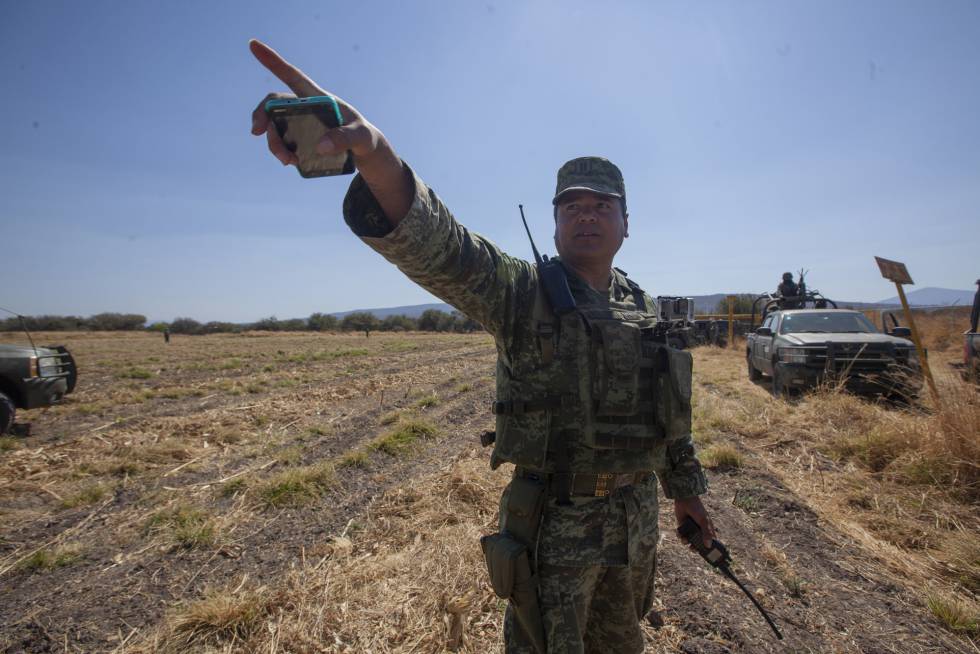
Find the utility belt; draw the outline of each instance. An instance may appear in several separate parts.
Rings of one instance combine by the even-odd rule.
[[[569,495],[574,496],[597,497],[605,497],[616,490],[645,482],[650,476],[652,472],[618,473],[546,473],[518,466],[514,472],[514,477],[539,482],[543,484],[549,495],[556,496],[561,494],[561,486],[566,485]]]

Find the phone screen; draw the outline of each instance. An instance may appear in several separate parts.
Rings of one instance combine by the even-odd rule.
[[[269,115],[285,145],[296,154],[298,161],[298,169],[301,175],[307,178],[334,175],[348,174],[354,171],[353,158],[349,151],[340,155],[322,155],[317,153],[316,146],[328,129],[339,126],[336,109],[332,102],[281,105],[268,108]]]

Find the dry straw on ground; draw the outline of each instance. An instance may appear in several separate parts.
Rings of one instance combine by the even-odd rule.
[[[305,555],[276,590],[241,588],[211,595],[176,609],[158,636],[133,651],[233,650],[256,652],[349,652],[436,651],[489,652],[498,648],[502,605],[488,587],[478,537],[494,528],[496,500],[507,478],[502,474],[489,472],[481,458],[467,458],[410,486],[390,493],[374,506],[362,524],[350,524],[346,532]]]

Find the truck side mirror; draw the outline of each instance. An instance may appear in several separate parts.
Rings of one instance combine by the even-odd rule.
[[[758,327],[755,333],[760,336],[771,336],[772,332],[771,328],[767,327]]]
[[[908,327],[900,326],[896,326],[889,332],[891,336],[906,338],[911,338],[911,329]]]

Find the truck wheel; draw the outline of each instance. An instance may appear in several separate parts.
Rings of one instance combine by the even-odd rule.
[[[748,376],[750,381],[757,381],[762,378],[762,374],[753,364],[749,355],[746,359],[747,360]]]
[[[13,427],[16,409],[12,399],[4,393],[0,391],[0,435],[9,433]]]

